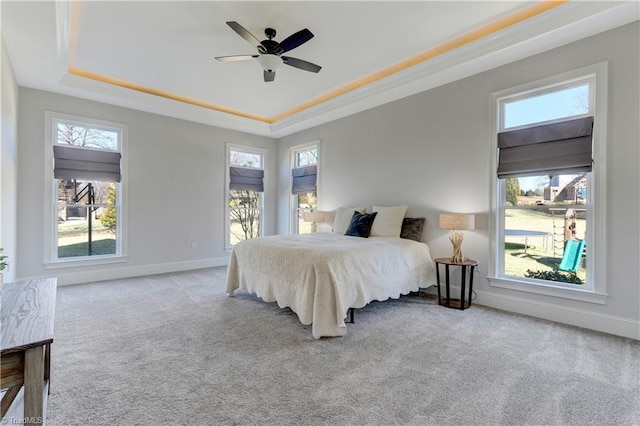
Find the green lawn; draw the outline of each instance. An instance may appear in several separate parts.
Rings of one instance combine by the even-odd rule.
[[[58,224],[58,257],[63,258],[83,256],[88,256],[88,221],[79,219],[77,220],[71,220]],[[116,248],[115,234],[101,224],[100,220],[94,220],[92,224],[93,233],[92,250],[92,255],[104,255],[115,254]]]
[[[556,235],[554,243],[554,224],[556,232],[562,232],[563,217],[558,215],[554,216],[544,211],[540,211],[521,209],[508,209],[505,218],[506,229],[513,229],[541,231],[551,235],[547,237],[539,236],[528,237],[525,251],[525,236],[505,236],[505,257],[504,262],[506,275],[524,277],[527,270],[538,271],[553,271],[557,268],[562,258],[562,235]],[[74,223],[68,223],[66,227],[61,227],[58,254],[59,258],[75,257],[88,255],[88,244],[86,240],[86,222]],[[96,229],[92,246],[93,255],[100,254],[115,254],[116,246],[116,241],[114,236],[104,229]],[[584,238],[586,226],[586,221],[582,219],[576,219],[577,238]],[[586,269],[582,266],[578,271],[577,276],[586,282]],[[303,221],[302,225],[307,226],[312,225]],[[554,253],[554,244],[556,248]]]
[[[75,244],[61,245],[58,248],[58,257],[62,258],[84,256],[88,256],[88,243],[86,242],[73,243]],[[115,254],[116,248],[116,242],[115,238],[108,238],[95,241],[92,241],[92,255],[100,255]]]
[[[537,236],[531,236],[527,238],[527,246],[525,254],[525,236],[505,236],[505,275],[525,277],[527,270],[538,271],[552,271],[557,268],[562,259],[563,251],[562,247],[564,218],[560,215],[553,215],[544,211],[540,211],[521,209],[508,209],[505,218],[505,229],[512,229],[538,231],[549,233],[549,237]],[[582,219],[576,219],[576,232],[578,238],[584,238],[586,226],[586,221]],[[584,282],[586,278],[586,268],[580,267],[576,275]],[[556,233],[554,237],[554,224]]]

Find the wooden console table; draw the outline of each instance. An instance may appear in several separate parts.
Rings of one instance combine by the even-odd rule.
[[[4,418],[14,402],[21,402],[15,398],[23,387],[23,418],[10,419],[8,423],[25,424],[44,424],[46,401],[49,388],[50,362],[50,346],[53,340],[55,306],[57,283],[55,278],[22,282],[6,283],[0,293],[1,301],[0,318],[2,329],[0,348],[0,387],[4,394],[1,401],[0,422]]]

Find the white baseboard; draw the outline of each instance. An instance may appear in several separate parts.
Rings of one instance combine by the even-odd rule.
[[[504,295],[481,291],[475,291],[479,295],[474,303],[485,306],[516,313],[580,327],[633,339],[640,340],[640,321],[579,309],[512,296]]]
[[[133,277],[199,269],[220,266],[228,265],[229,257],[213,258],[176,262],[118,268],[112,267],[105,269],[77,272],[68,272],[56,271],[57,282],[59,286],[69,285]],[[25,280],[43,278],[45,277],[33,277],[29,278],[20,278],[21,281]]]
[[[633,339],[640,340],[640,321],[579,309],[517,297],[475,290],[477,297],[473,302],[475,304],[515,313],[552,321]],[[460,287],[450,286],[451,297],[458,298],[460,294]],[[426,292],[437,294],[436,287],[431,287]],[[444,284],[441,284],[441,292],[444,288]]]
[[[580,327],[615,335],[640,340],[640,321],[579,309],[517,297],[476,290],[477,298],[473,303],[502,310]],[[57,281],[59,286],[140,276],[207,268],[227,265],[230,257],[219,257],[190,261],[167,263],[120,268],[64,273],[57,274]],[[460,287],[450,286],[452,296],[459,295]],[[426,292],[436,294],[436,287],[432,285]],[[36,279],[46,277],[30,277]]]

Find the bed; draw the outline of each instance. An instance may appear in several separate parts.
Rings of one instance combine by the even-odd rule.
[[[360,238],[328,232],[310,234],[267,236],[244,241],[234,246],[228,267],[226,289],[230,297],[238,288],[254,294],[267,302],[276,302],[280,308],[289,307],[294,311],[302,324],[312,325],[312,334],[315,339],[327,336],[344,336],[347,332],[345,319],[350,308],[360,308],[375,300],[397,299],[402,295],[436,284],[435,266],[426,243],[395,237],[382,237]]]

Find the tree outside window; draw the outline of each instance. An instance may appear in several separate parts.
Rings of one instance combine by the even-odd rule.
[[[249,148],[234,147],[228,149],[229,179],[228,206],[229,236],[228,244],[232,246],[242,241],[260,236],[262,231],[263,174],[264,154]]]
[[[588,241],[588,191],[589,171],[572,173],[578,153],[568,155],[562,140],[538,142],[536,138],[545,137],[564,123],[568,125],[577,117],[585,117],[590,113],[589,94],[591,87],[590,82],[578,81],[530,92],[523,95],[517,94],[503,99],[500,104],[501,141],[499,145],[500,158],[497,175],[507,175],[497,180],[501,188],[500,206],[503,240],[501,254],[502,274],[507,277],[517,277],[581,285],[586,282],[587,272],[584,252],[570,254],[568,246],[573,246],[573,241]],[[544,169],[544,164],[559,165],[554,153],[567,157],[566,164],[559,167],[570,171],[560,173]],[[544,156],[534,153],[536,146],[545,146],[539,150]],[[568,262],[569,254],[576,257]],[[539,173],[530,173],[540,167]],[[589,154],[591,133],[589,128]]]
[[[241,241],[257,237],[260,235],[260,193],[254,191],[242,190],[231,190],[229,193],[229,206],[230,222],[231,244],[233,245]]]
[[[316,232],[318,224],[313,222],[306,222],[303,215],[307,212],[316,211],[318,207],[317,196],[317,191],[301,192],[292,193],[293,218],[292,228],[294,233],[303,234]],[[299,147],[293,148],[292,169],[303,168],[309,166],[318,166],[318,144],[312,144]]]
[[[57,258],[61,259],[65,258],[104,255],[113,255],[117,253],[117,191],[118,183],[86,178],[75,178],[57,179]],[[63,120],[56,120],[56,145],[76,147],[82,149],[104,151],[119,151],[119,131]]]

